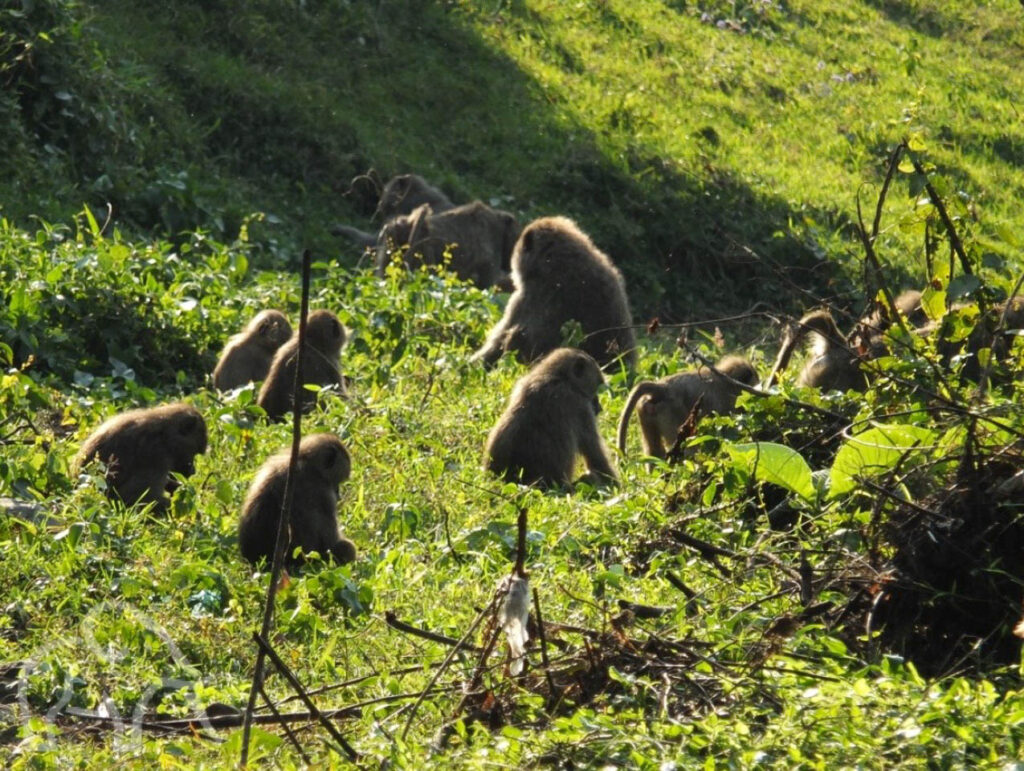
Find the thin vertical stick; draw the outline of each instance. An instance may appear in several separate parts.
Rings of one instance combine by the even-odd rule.
[[[303,386],[303,374],[306,328],[310,293],[311,253],[307,250],[303,253],[301,272],[302,291],[295,378],[293,389],[293,429],[291,455],[286,479],[282,510],[278,519],[269,586],[265,602],[260,637],[267,640],[271,631],[276,594],[283,569],[287,540],[285,536],[294,498],[294,486],[293,481],[297,466],[299,446],[301,438],[301,394]],[[253,712],[256,700],[263,678],[265,659],[264,649],[259,646],[247,707],[244,714],[241,764],[244,768],[247,763]]]
[[[303,702],[313,717],[319,721],[346,753],[351,761],[358,760],[358,754],[351,746],[330,719],[321,712],[306,692],[296,676],[262,636],[254,633],[254,638],[260,648],[271,660],[280,673],[284,676]]]

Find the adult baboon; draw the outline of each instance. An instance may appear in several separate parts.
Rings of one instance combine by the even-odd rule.
[[[339,356],[347,337],[346,329],[332,312],[318,309],[310,314],[307,321],[303,377],[304,384],[313,384],[321,386],[337,386],[340,391],[344,392],[344,381],[339,368]],[[272,420],[277,420],[291,409],[298,350],[298,329],[287,342],[279,348],[274,357],[269,373],[260,390],[257,402]],[[303,389],[303,409],[309,409],[315,401],[315,394]]]
[[[725,414],[731,412],[741,389],[716,374],[706,367],[701,367],[696,370],[677,374],[654,381],[645,381],[637,384],[629,394],[618,424],[618,444],[620,451],[625,452],[628,426],[634,407],[637,412],[645,455],[665,459],[667,450],[675,442],[679,429],[698,403],[701,413]],[[736,381],[752,386],[757,384],[759,375],[747,359],[737,356],[726,356],[714,366],[717,370]]]
[[[506,351],[515,351],[521,360],[533,361],[562,344],[562,329],[565,322],[577,321],[585,335],[579,346],[603,366],[620,360],[632,369],[636,360],[635,339],[623,278],[611,261],[572,220],[564,217],[548,217],[533,221],[523,230],[513,252],[511,263],[514,289],[502,318],[490,332],[486,342],[471,358],[491,367]]]
[[[817,310],[807,314],[787,330],[779,353],[768,380],[768,385],[774,385],[778,376],[787,366],[795,348],[809,337],[813,340],[810,358],[797,379],[797,385],[815,387],[822,390],[863,391],[867,388],[867,379],[860,366],[860,357],[849,346],[837,327],[830,312],[826,310]]]
[[[293,556],[298,547],[304,554],[314,550],[326,558],[329,554],[340,565],[356,559],[356,548],[351,541],[339,535],[337,513],[340,484],[349,478],[351,469],[350,455],[338,437],[328,432],[304,437],[301,441],[294,485],[294,498],[288,525],[288,542],[286,557],[290,565],[302,560]],[[239,525],[239,544],[243,557],[254,564],[263,559],[272,560],[278,519],[282,511],[291,450],[284,450],[269,458],[256,474],[246,496]]]
[[[468,280],[482,288],[508,283],[508,272],[511,255],[520,229],[515,217],[509,212],[494,209],[479,201],[437,212],[430,204],[423,204],[410,213],[394,217],[384,224],[377,235],[348,228],[343,232],[363,246],[376,246],[375,269],[382,277],[395,252],[401,251],[404,265],[410,269],[426,265],[434,266],[442,264],[445,251],[451,249],[451,259],[448,268],[463,280]]]
[[[154,503],[158,511],[165,511],[168,501],[166,493],[173,492],[177,484],[171,474],[188,476],[194,473],[194,456],[205,452],[207,447],[207,430],[203,416],[192,406],[180,402],[157,407],[132,410],[110,418],[93,431],[83,444],[72,465],[73,473],[77,475],[91,460],[98,460],[106,466],[107,496],[120,498],[127,506],[137,502]]]
[[[229,339],[213,372],[213,386],[219,390],[229,390],[251,382],[262,381],[268,374],[274,354],[292,335],[291,325],[283,313],[277,310],[265,310],[257,314],[242,331]]]
[[[597,427],[597,415],[600,410],[596,392],[605,379],[591,355],[577,349],[559,348],[549,353],[516,383],[504,412],[488,436],[485,451],[485,464],[489,470],[512,481],[544,487],[568,485],[572,482],[578,455],[583,456],[590,475],[599,480],[616,481],[617,476]]]
[[[993,359],[998,363],[1004,361],[1010,353],[1014,342],[1024,329],[1024,298],[1016,298],[990,307],[985,315],[978,317],[972,330],[965,341],[939,340],[937,346],[944,362],[948,364],[953,357],[967,352],[960,375],[967,380],[977,381],[981,374],[982,367],[977,354],[984,349],[990,349]],[[937,329],[941,334],[942,324],[937,323],[928,331],[934,333]],[[951,311],[962,311],[964,306],[955,306]],[[1002,323],[1000,335],[994,334]]]
[[[396,218],[383,227],[377,240],[376,271],[382,276],[396,250],[403,249],[403,263],[410,268],[425,265],[441,265],[447,248],[452,252],[448,268],[463,280],[469,280],[482,289],[506,281],[512,252],[520,231],[516,218],[509,212],[494,209],[478,200],[437,214],[428,204],[420,206],[410,215]]]

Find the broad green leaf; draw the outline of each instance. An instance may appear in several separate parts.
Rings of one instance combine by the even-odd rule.
[[[928,287],[922,293],[922,307],[928,318],[934,320],[942,317],[945,313],[947,296],[945,291]]]
[[[744,464],[758,480],[776,484],[792,492],[809,501],[815,500],[815,496],[811,470],[807,463],[799,453],[784,445],[768,442],[750,443],[727,445],[726,449],[738,464]]]
[[[856,488],[858,478],[877,475],[890,471],[908,450],[929,446],[934,440],[934,432],[924,427],[901,424],[897,425],[878,425],[851,438],[842,446],[837,454],[831,470],[831,485],[829,497],[833,498]]]

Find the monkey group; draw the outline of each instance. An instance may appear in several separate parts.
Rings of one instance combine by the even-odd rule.
[[[581,481],[597,486],[618,484],[619,474],[598,427],[599,391],[606,386],[604,372],[620,372],[631,380],[637,366],[637,344],[623,276],[610,258],[568,217],[540,217],[521,229],[513,216],[477,201],[459,207],[421,177],[406,174],[384,185],[375,215],[385,219],[377,236],[340,225],[336,231],[377,249],[377,271],[383,272],[397,247],[406,266],[441,264],[445,250],[452,249],[451,269],[482,287],[506,283],[512,289],[505,310],[471,359],[489,370],[506,352],[530,367],[515,384],[483,447],[483,468],[502,480],[546,489],[571,487]],[[255,473],[241,508],[237,535],[241,556],[255,565],[272,558],[285,497],[292,497],[283,555],[288,566],[299,566],[312,551],[343,565],[356,559],[356,546],[338,531],[339,488],[351,475],[351,458],[345,445],[333,433],[316,433],[303,438],[289,486],[289,451],[270,456]],[[143,504],[163,514],[180,479],[195,472],[194,458],[208,449],[207,423],[193,405],[175,403],[125,412],[102,423],[84,442],[72,465],[76,475],[95,467],[102,473],[107,495],[128,505]],[[824,390],[864,391],[871,385],[870,361],[887,354],[887,332],[896,314],[918,334],[930,334],[934,325],[924,313],[919,291],[899,294],[889,311],[878,310],[861,318],[851,336],[843,336],[829,310],[811,310],[787,329],[765,387],[773,387],[800,346],[808,343],[809,355],[795,383]],[[732,354],[714,364],[635,384],[627,396],[617,423],[617,449],[625,457],[629,424],[636,413],[644,456],[663,459],[680,439],[681,429],[703,415],[732,413],[741,390],[758,390],[759,376],[751,361]],[[264,309],[227,342],[212,373],[212,386],[223,392],[258,383],[257,403],[269,420],[279,420],[293,408],[301,333],[280,310]],[[317,387],[347,394],[339,360],[350,333],[332,311],[321,309],[310,313],[305,324],[300,412],[314,408]],[[948,358],[965,351],[973,358],[984,347],[1003,358],[1011,347],[1008,332],[1024,327],[1024,300],[993,307],[990,320],[957,347],[943,349]],[[577,477],[581,459],[586,473]]]

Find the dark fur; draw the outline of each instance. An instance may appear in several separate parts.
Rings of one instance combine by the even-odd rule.
[[[298,547],[305,553],[316,551],[324,557],[330,556],[341,565],[356,559],[356,548],[351,541],[339,535],[337,517],[338,487],[350,477],[351,465],[350,456],[341,441],[333,434],[323,433],[304,437],[301,442],[294,486],[295,494],[289,522],[286,558],[291,565],[299,561],[292,556]],[[276,536],[277,522],[282,510],[291,450],[284,450],[268,459],[256,474],[246,496],[239,525],[239,544],[243,557],[254,564],[265,559],[269,562],[272,558]]]
[[[521,230],[513,214],[492,208],[478,201],[437,213],[428,205],[421,206],[410,215],[393,220],[382,228],[377,243],[376,270],[382,276],[396,249],[404,249],[403,262],[409,268],[425,265],[435,266],[442,264],[445,250],[450,248],[451,258],[448,268],[463,280],[469,280],[479,287],[485,288],[506,282],[512,251]]]
[[[785,370],[794,351],[804,340],[813,339],[810,359],[806,363],[797,380],[798,385],[818,388],[822,390],[863,391],[868,387],[867,379],[860,366],[860,357],[849,346],[839,331],[830,312],[826,310],[818,310],[806,314],[786,332],[780,351],[768,381],[770,386],[776,382],[778,374]]]
[[[346,341],[347,335],[345,328],[334,314],[325,310],[311,312],[307,320],[306,341],[306,354],[304,358],[304,384],[313,384],[321,386],[336,386],[344,392],[344,381],[339,368],[340,352]],[[292,398],[298,349],[298,329],[287,342],[276,352],[268,375],[259,393],[258,403],[272,420],[276,420],[292,409]],[[305,389],[302,397],[304,410],[311,408],[315,402],[315,394]]]
[[[614,265],[571,220],[563,217],[549,217],[536,220],[524,229],[515,247],[511,262],[514,289],[503,316],[473,358],[491,367],[506,351],[514,351],[522,361],[533,361],[563,344],[562,327],[567,321],[579,322],[585,336],[579,346],[603,366],[620,360],[632,369],[636,359],[635,338],[623,277]]]
[[[105,477],[109,496],[119,498],[128,505],[138,502],[155,504],[158,510],[165,511],[168,501],[166,493],[173,492],[175,484],[170,474],[190,475],[194,473],[194,456],[205,452],[207,447],[207,429],[202,415],[191,405],[176,403],[157,407],[132,410],[111,418],[98,427],[84,442],[73,464],[75,474],[95,458],[106,465]]]
[[[264,310],[252,319],[242,332],[231,337],[225,347],[213,373],[213,386],[219,390],[229,390],[250,383],[264,380],[268,373],[275,353],[292,335],[291,326],[284,314],[276,310]]]
[[[618,424],[618,444],[620,451],[625,452],[628,426],[634,407],[640,423],[644,454],[665,459],[667,449],[674,444],[680,427],[700,400],[700,413],[727,414],[733,410],[740,388],[714,374],[709,368],[703,367],[696,370],[677,374],[655,381],[647,381],[637,384],[629,395]],[[748,360],[737,356],[727,356],[716,364],[716,369],[735,380],[754,387],[758,381],[758,375]]]
[[[507,407],[488,436],[485,452],[487,469],[512,481],[548,487],[571,484],[579,454],[583,456],[589,471],[595,478],[614,481],[617,476],[597,428],[597,414],[600,408],[595,395],[604,378],[592,356],[576,349],[561,348],[551,352],[516,383]]]
[[[382,221],[385,226],[395,219],[410,214],[423,204],[429,205],[434,213],[440,213],[454,207],[452,201],[441,191],[416,174],[403,174],[392,178],[383,186],[373,219]],[[337,224],[332,229],[332,234],[346,237],[362,247],[373,247],[379,240],[378,234],[360,230],[354,227]]]

